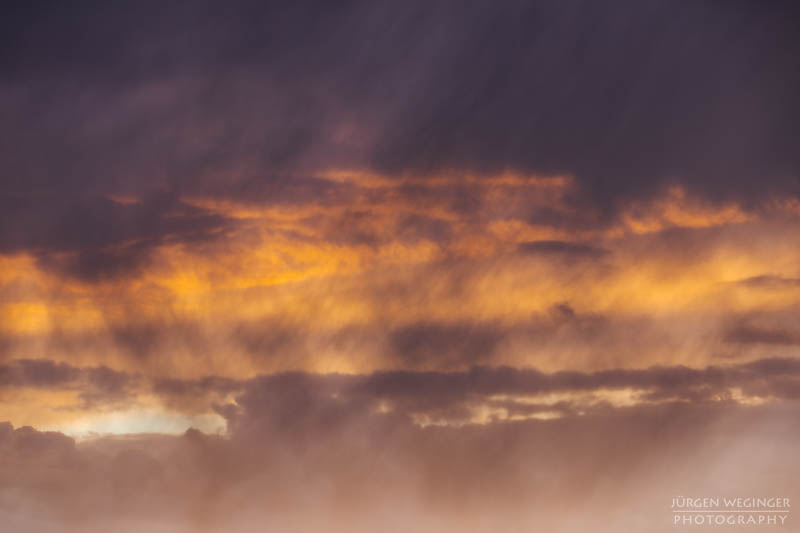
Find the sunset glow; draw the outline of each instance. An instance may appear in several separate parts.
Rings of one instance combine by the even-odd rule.
[[[498,532],[670,532],[714,527],[718,531],[796,531],[799,518],[782,509],[707,508],[701,502],[743,497],[800,501],[800,161],[798,154],[797,6],[789,2],[561,1],[507,2],[210,2],[202,1],[60,5],[13,2],[3,8],[0,56],[0,531],[13,533]]]

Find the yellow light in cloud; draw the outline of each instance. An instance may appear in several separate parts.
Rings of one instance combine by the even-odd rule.
[[[224,432],[226,428],[226,422],[220,415],[213,413],[190,415],[168,411],[154,407],[145,408],[137,407],[132,409],[89,414],[79,418],[44,426],[43,429],[62,432],[78,439],[83,439],[107,435],[118,435],[151,433],[170,434],[175,435],[184,433],[188,428],[194,428],[204,432],[218,434]]]
[[[689,197],[685,189],[677,186],[670,188],[664,196],[651,201],[634,203],[623,216],[623,225],[636,234],[657,232],[670,227],[701,228],[746,222],[754,220],[755,216],[742,210],[739,205],[732,203],[720,206],[708,205]]]

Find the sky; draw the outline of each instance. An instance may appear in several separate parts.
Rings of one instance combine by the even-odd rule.
[[[188,2],[5,2],[0,20],[0,520],[17,532],[463,532],[690,531],[703,526],[674,524],[673,498],[777,497],[800,501],[800,197],[798,7],[794,2],[642,0],[586,1],[198,1]],[[715,525],[717,531],[792,531],[800,520],[789,513],[784,525]]]

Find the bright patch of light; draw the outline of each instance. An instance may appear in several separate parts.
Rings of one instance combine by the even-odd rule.
[[[223,433],[226,427],[225,419],[214,413],[192,415],[170,412],[155,408],[139,408],[135,409],[94,414],[46,428],[55,431],[59,431],[78,439],[83,439],[106,435],[140,434],[149,433],[170,434],[174,435],[181,434],[191,427],[206,433]]]

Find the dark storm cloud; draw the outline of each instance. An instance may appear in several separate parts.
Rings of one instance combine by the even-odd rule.
[[[3,365],[0,369],[0,384],[7,386],[59,387],[73,383],[80,377],[80,370],[64,363],[58,363],[48,360],[16,360],[13,365]]]
[[[732,387],[739,387],[780,377],[797,376],[800,372],[800,364],[795,359],[773,359],[738,366],[695,369],[681,366],[669,367],[653,367],[643,370],[620,369],[590,373],[565,371],[548,374],[528,369],[476,367],[467,372],[445,373],[427,372],[380,372],[364,378],[354,380],[353,391],[371,397],[426,402],[435,399],[442,401],[462,401],[468,397],[484,398],[496,395],[532,395],[553,392],[574,392],[629,388],[661,393],[673,399],[679,399],[686,393],[698,389],[716,392]]]
[[[149,391],[160,397],[170,408],[195,412],[216,408],[230,417],[234,411],[226,411],[225,399],[235,395],[239,410],[250,405],[262,404],[289,418],[299,417],[306,408],[333,416],[350,416],[355,413],[369,414],[386,401],[398,416],[437,413],[468,413],[469,408],[477,405],[511,401],[519,410],[526,407],[513,399],[552,393],[592,394],[608,390],[631,389],[641,401],[678,401],[701,402],[731,399],[731,389],[739,389],[754,396],[790,399],[800,395],[800,360],[789,358],[771,358],[738,365],[691,368],[683,366],[656,366],[645,369],[617,369],[594,372],[565,371],[546,373],[533,369],[476,366],[461,372],[431,371],[383,371],[366,374],[317,374],[305,372],[276,373],[243,380],[212,376],[191,380],[156,378],[150,379],[100,367],[79,368],[47,360],[16,360],[0,367],[0,387],[33,387],[56,390],[80,390],[85,407],[132,398],[138,392]],[[574,414],[576,408],[568,397],[553,409]],[[544,409],[544,404],[531,403],[531,409]]]
[[[506,3],[491,9],[477,3],[441,25],[446,40],[437,57],[442,59],[422,95],[411,95],[415,110],[386,130],[379,144],[379,164],[391,168],[471,167],[488,171],[509,166],[550,173],[572,173],[593,193],[610,202],[617,195],[645,193],[673,180],[714,195],[758,193],[765,174],[767,190],[779,187],[797,191],[797,157],[791,147],[798,108],[790,95],[797,89],[797,72],[790,64],[799,44],[788,23],[796,9],[788,3],[722,3],[626,2],[612,5],[587,2]]]
[[[612,6],[586,2],[486,3],[262,2],[241,1],[230,4],[121,2],[64,6],[43,3],[8,6],[0,28],[0,165],[0,253],[34,252],[42,266],[91,282],[137,273],[159,244],[220,237],[231,222],[180,201],[190,195],[213,195],[269,205],[341,205],[357,197],[364,206],[381,199],[382,192],[369,193],[313,176],[315,172],[339,168],[365,168],[391,174],[461,171],[480,174],[507,171],[575,175],[578,187],[563,199],[568,210],[531,205],[516,217],[570,230],[608,225],[623,199],[655,193],[665,184],[680,183],[715,198],[731,197],[748,202],[773,193],[798,193],[798,159],[791,139],[796,138],[797,40],[788,24],[797,10],[789,3],[620,2]],[[479,216],[483,202],[474,187],[453,184],[438,191],[406,183],[390,193],[422,206],[432,205]],[[452,230],[445,221],[416,215],[395,221],[390,234],[410,243],[422,238],[446,243]],[[376,245],[384,241],[355,210],[323,235],[332,241]],[[103,195],[136,195],[139,204],[117,204]],[[522,245],[539,253],[554,245]]]
[[[29,252],[35,255],[40,265],[87,280],[106,279],[137,270],[149,251],[157,245],[173,242],[194,242],[208,240],[231,224],[222,217],[182,203],[172,194],[152,194],[135,203],[123,203],[101,196],[84,196],[76,193],[60,194],[45,192],[40,194],[20,195],[0,195],[0,253]]]
[[[577,1],[484,3],[266,2],[228,3],[91,3],[67,8],[54,3],[7,7],[2,27],[0,105],[3,121],[3,190],[25,196],[45,189],[112,192],[167,184],[180,194],[214,191],[224,195],[249,198],[258,189],[268,202],[271,190],[305,172],[328,168],[369,166],[390,173],[457,169],[488,174],[506,169],[575,176],[589,205],[606,210],[625,198],[652,193],[667,183],[681,183],[713,197],[759,198],[777,192],[798,193],[796,137],[798,76],[794,63],[799,43],[791,25],[798,8],[791,2],[618,2],[611,5]],[[325,184],[311,186],[323,195]]]
[[[744,324],[740,324],[728,331],[725,336],[725,340],[732,343],[749,344],[786,345],[800,345],[800,334],[797,330],[776,328],[768,328]]]
[[[104,366],[81,368],[45,359],[19,359],[0,366],[0,387],[30,387],[55,390],[77,390],[82,403],[81,407],[86,408],[100,404],[109,404],[130,399],[137,378],[126,373],[113,370]]]
[[[737,388],[754,396],[790,399],[800,396],[800,360],[779,358],[759,360],[741,365],[695,369],[682,366],[656,367],[641,370],[619,369],[590,373],[566,371],[547,374],[536,370],[505,367],[476,367],[464,372],[429,372],[391,371],[360,375],[316,374],[294,372],[259,377],[240,384],[245,392],[237,398],[237,409],[226,413],[229,422],[235,426],[241,413],[253,410],[265,417],[278,417],[273,423],[289,426],[314,420],[314,424],[334,424],[336,420],[370,415],[386,401],[394,415],[402,417],[431,414],[469,420],[469,408],[481,405],[497,406],[504,402],[512,406],[514,412],[526,411],[530,413],[547,410],[575,415],[579,407],[569,397],[554,405],[518,402],[514,398],[552,393],[596,393],[603,390],[633,389],[642,402],[684,402],[697,403],[732,400],[731,389]],[[218,386],[230,392],[233,383],[210,379],[185,385],[175,382],[161,392],[165,394],[186,393],[205,395]]]

